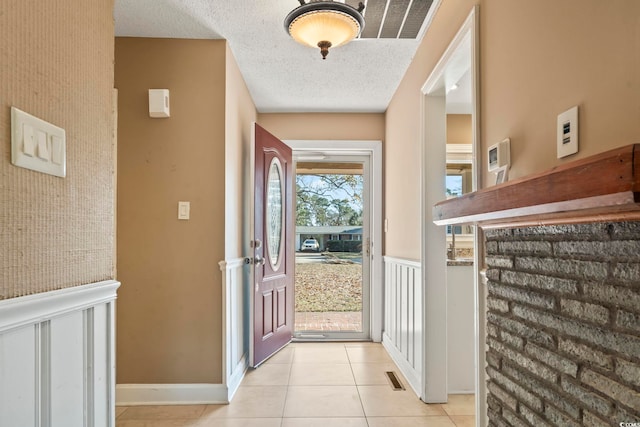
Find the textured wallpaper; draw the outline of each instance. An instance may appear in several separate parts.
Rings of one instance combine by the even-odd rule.
[[[104,280],[114,277],[114,182],[115,153],[113,93],[113,63],[114,57],[113,0],[67,0],[63,2],[46,2],[35,0],[3,0],[0,9],[0,224],[0,300]],[[10,109],[11,105],[67,130],[67,177],[61,178],[13,166],[11,162],[11,130]]]

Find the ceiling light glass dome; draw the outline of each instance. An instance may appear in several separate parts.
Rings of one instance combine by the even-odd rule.
[[[326,59],[329,47],[337,47],[345,44],[359,36],[364,26],[364,19],[361,13],[365,6],[361,2],[357,9],[347,4],[331,1],[322,1],[318,0],[307,3],[303,0],[299,0],[301,5],[288,14],[284,23],[285,28],[292,38],[300,43],[310,47],[320,47],[323,59]]]

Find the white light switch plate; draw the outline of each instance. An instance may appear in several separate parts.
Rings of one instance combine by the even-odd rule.
[[[60,177],[66,177],[66,137],[65,130],[11,106],[11,130],[12,164],[17,166]]]
[[[178,219],[183,220],[189,220],[190,218],[190,202],[186,201],[179,201],[178,204]]]
[[[562,158],[578,152],[578,106],[575,106],[559,115],[557,121],[557,158]]]

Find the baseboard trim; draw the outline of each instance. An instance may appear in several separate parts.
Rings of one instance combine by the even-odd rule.
[[[168,405],[209,404],[227,404],[229,400],[228,388],[222,384],[118,384],[116,387],[116,406]]]
[[[240,361],[234,369],[232,374],[229,379],[228,384],[228,401],[230,402],[237,391],[243,379],[248,368],[248,361],[247,354],[244,354]]]

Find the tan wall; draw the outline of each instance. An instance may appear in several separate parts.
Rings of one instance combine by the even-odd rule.
[[[386,211],[389,222],[385,254],[416,259],[420,256],[420,217],[420,90],[440,57],[476,3],[480,3],[480,11],[481,115],[480,119],[482,152],[489,146],[507,137],[511,138],[512,168],[509,175],[511,179],[547,169],[565,161],[583,157],[640,140],[640,32],[640,3],[636,0],[615,0],[607,2],[596,0],[546,0],[535,2],[504,0],[448,0],[442,2],[433,22],[387,110],[385,155],[386,159],[386,187],[397,191],[387,192]],[[556,159],[556,116],[573,105],[580,105],[580,153],[565,160]],[[483,172],[485,183],[490,181],[487,172]]]
[[[274,135],[283,140],[378,140],[384,140],[385,132],[385,123],[384,114],[312,113],[276,114],[271,113],[267,114],[258,114],[258,123]]]
[[[0,299],[64,288],[112,278],[114,273],[114,144],[113,131],[113,1],[73,0],[62,2],[44,2],[33,0],[3,0],[0,13],[0,144],[2,151],[0,172]],[[67,178],[59,178],[11,165],[11,132],[10,105],[66,129],[67,147]]]
[[[468,114],[447,114],[447,144],[472,144],[472,116]]]
[[[257,119],[257,114],[255,106],[230,48],[227,45],[226,66],[226,106],[225,110],[226,118],[226,164],[225,168],[226,180],[225,215],[225,256],[227,260],[244,256],[249,253],[249,228],[250,220],[247,216],[252,183],[248,182],[248,171],[251,164],[250,154],[253,141],[253,124]]]
[[[485,148],[510,136],[512,163],[510,179],[545,170],[561,163],[640,141],[640,21],[640,2],[636,0],[574,0],[531,2],[514,2],[510,0],[485,0],[481,11],[482,47],[481,67],[482,83],[482,137]],[[580,105],[580,153],[561,160],[556,159],[556,115],[575,105]]]
[[[395,94],[386,113],[385,163],[386,167],[385,187],[394,191],[386,191],[385,208],[388,225],[386,236],[385,255],[411,259],[420,259],[421,253],[420,245],[421,215],[420,169],[421,165],[420,132],[421,126],[420,113],[421,103],[420,90],[431,71],[467,16],[475,2],[471,0],[445,0],[441,5],[413,60]]]
[[[221,383],[221,275],[217,264],[224,256],[225,61],[226,41],[122,38],[116,38],[115,82],[119,92],[118,209],[118,278],[122,282],[117,309],[118,338],[117,347],[117,383]],[[166,88],[170,90],[171,118],[151,119],[148,115],[148,88]],[[191,219],[187,221],[177,219],[177,201],[191,201]]]

